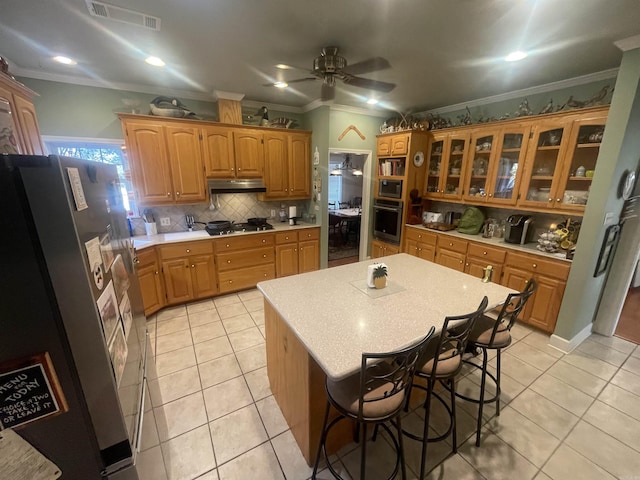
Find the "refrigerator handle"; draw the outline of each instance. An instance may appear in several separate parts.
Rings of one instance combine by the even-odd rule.
[[[142,388],[141,390],[142,394],[142,398],[139,415],[138,416],[138,422],[136,434],[136,438],[135,451],[140,452],[142,437],[142,432],[144,416],[144,400],[147,386],[146,375],[143,378]]]

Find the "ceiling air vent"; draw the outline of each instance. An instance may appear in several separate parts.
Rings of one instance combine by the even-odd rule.
[[[91,15],[93,16],[138,26],[153,30],[160,31],[161,19],[153,16],[101,2],[86,0],[87,7]]]

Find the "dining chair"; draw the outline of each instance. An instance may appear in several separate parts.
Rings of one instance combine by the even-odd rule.
[[[342,209],[346,209],[351,208],[351,206],[349,202],[339,202],[339,208]]]
[[[328,204],[328,208],[331,209],[335,210],[337,208],[336,204],[337,206],[336,202],[329,202]]]
[[[357,197],[353,197],[352,206],[354,208],[358,208],[362,206],[362,197],[360,196],[355,196]]]
[[[482,365],[465,358],[464,363],[481,370],[481,382],[479,398],[473,398],[459,393],[455,396],[479,405],[477,421],[476,446],[480,447],[480,439],[484,404],[496,402],[496,415],[500,416],[500,402],[501,388],[500,383],[501,361],[501,350],[509,346],[512,340],[510,331],[527,302],[537,289],[537,282],[532,278],[527,281],[524,289],[521,293],[509,294],[499,311],[497,317],[492,314],[495,310],[484,315],[477,321],[469,335],[468,348],[473,351],[481,350],[482,356]],[[488,350],[496,350],[496,375],[488,371]],[[485,398],[486,382],[487,376],[495,383],[496,393],[492,398]]]
[[[455,394],[456,390],[455,378],[459,374],[463,364],[462,359],[470,333],[487,308],[488,299],[485,295],[475,311],[462,315],[445,317],[439,337],[431,339],[416,369],[414,380],[405,403],[405,411],[408,411],[411,391],[414,387],[426,391],[426,396],[423,406],[425,410],[422,436],[403,429],[403,434],[422,443],[422,447],[419,480],[425,478],[427,447],[428,443],[442,441],[452,435],[453,452],[457,453],[457,435]],[[428,438],[432,396],[442,404],[449,414],[449,426],[446,432],[436,437]],[[449,406],[445,399],[434,389],[439,381],[450,393]],[[420,383],[419,379],[424,380],[424,384]]]
[[[341,242],[343,238],[343,234],[344,220],[340,217],[336,215],[329,213],[328,228],[329,226],[329,236],[333,233],[334,237],[334,241],[338,234]]]
[[[371,424],[382,427],[389,435],[397,453],[396,461],[393,472],[387,479],[394,479],[400,468],[402,474],[402,478],[406,480],[406,470],[402,437],[401,415],[403,406],[412,382],[417,363],[423,354],[425,347],[436,330],[433,326],[428,334],[412,346],[388,353],[362,353],[360,372],[340,381],[326,380],[327,402],[321,436],[311,478],[316,479],[321,454],[327,464],[327,468],[337,480],[342,478],[329,461],[326,449],[327,436],[333,427],[341,420],[350,419],[356,422],[360,433],[361,452],[360,461],[360,479],[365,480],[366,460],[367,426]],[[337,410],[339,415],[328,424],[329,414],[332,407]],[[395,418],[396,436],[385,423]]]

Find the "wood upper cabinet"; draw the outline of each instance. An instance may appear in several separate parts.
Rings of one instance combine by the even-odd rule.
[[[270,132],[264,133],[264,146],[265,166],[264,179],[267,190],[264,195],[265,199],[277,199],[308,198],[310,194],[310,138],[308,134]]]
[[[307,198],[311,195],[310,179],[311,175],[310,140],[310,135],[306,134],[290,133],[288,139],[288,161],[289,193],[291,197],[302,198]]]
[[[377,140],[377,156],[385,156],[406,155],[408,152],[410,135],[406,133],[399,133],[394,135],[379,137]]]
[[[165,139],[165,135],[162,125],[155,124],[150,122],[123,122],[123,128],[130,157],[133,182],[136,189],[137,199],[140,204],[152,204],[157,205],[174,203],[175,198],[171,177],[171,168],[168,157]]]
[[[45,149],[41,138],[35,110],[31,98],[37,94],[15,80],[0,72],[0,110],[6,110],[11,116],[10,121],[13,137],[9,136],[8,141],[18,153],[40,155],[45,154]],[[0,153],[16,153],[10,151]]]
[[[434,134],[429,146],[425,186],[423,192],[426,197],[453,200],[462,199],[463,185],[468,163],[470,133],[465,133]]]
[[[233,137],[233,131],[227,127],[215,126],[208,126],[201,129],[206,177],[211,178],[235,178],[235,161]]]
[[[204,175],[204,168],[200,138],[200,133],[198,127],[178,126],[164,126],[165,131],[171,172],[171,177],[175,202],[193,203],[204,202],[207,197]]]
[[[254,130],[242,130],[238,129],[233,131],[235,159],[235,176],[238,178],[262,178],[264,170],[264,149],[263,147],[264,137],[262,132]]]

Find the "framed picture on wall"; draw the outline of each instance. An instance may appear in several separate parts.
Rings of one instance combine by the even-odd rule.
[[[594,274],[594,278],[603,274],[608,268],[614,255],[618,240],[621,227],[616,224],[608,227],[606,231],[599,255]]]

